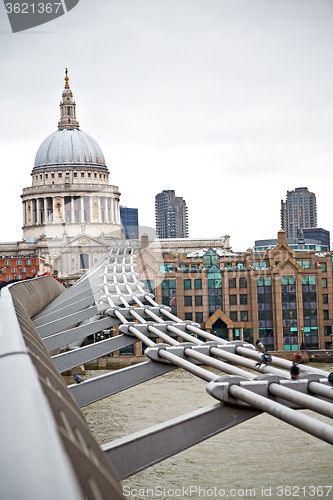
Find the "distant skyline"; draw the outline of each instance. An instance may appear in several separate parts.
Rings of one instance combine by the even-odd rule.
[[[1,70],[1,124],[2,186],[0,203],[1,217],[0,242],[22,239],[22,210],[20,196],[23,188],[31,185],[31,173],[36,152],[43,140],[57,128],[65,67],[69,70],[70,83],[77,106],[77,116],[81,128],[95,139],[103,150],[110,173],[110,183],[120,187],[122,206],[138,208],[140,225],[155,228],[154,200],[156,193],[172,188],[188,205],[189,237],[217,237],[230,234],[233,250],[244,251],[258,239],[275,238],[280,228],[280,205],[287,192],[303,185],[316,195],[318,211],[317,225],[332,232],[331,197],[333,146],[333,28],[333,3],[329,0],[209,0],[152,0],[93,2],[89,0],[80,0],[79,4],[65,15],[45,25],[12,35],[4,5],[0,4]]]

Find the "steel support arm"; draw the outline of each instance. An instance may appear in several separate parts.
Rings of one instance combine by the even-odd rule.
[[[290,424],[318,438],[331,444],[333,444],[333,430],[332,426],[291,409],[264,397],[253,393],[248,390],[236,385],[231,385],[229,391],[232,396],[241,400],[262,411],[265,411],[281,420]]]
[[[95,303],[95,298],[91,295],[83,299],[73,302],[68,302],[62,307],[51,312],[45,316],[34,319],[33,318],[33,322],[38,331],[42,331],[43,327],[50,324],[52,322],[56,321],[65,316],[73,315],[75,313],[81,311]]]
[[[121,480],[174,455],[198,443],[251,418],[262,412],[251,409],[226,407],[222,404],[216,404],[192,412],[125,437],[103,445],[102,449],[108,456],[116,470],[118,476]]]
[[[118,322],[113,318],[107,317],[108,318],[99,319],[95,321],[81,325],[71,329],[63,331],[51,336],[43,338],[43,341],[47,349],[51,351],[67,345],[70,343],[86,338],[86,337],[95,333],[100,332],[104,329],[110,328]]]
[[[101,304],[96,306],[86,308],[75,313],[64,317],[60,315],[58,319],[51,322],[41,327],[36,327],[37,332],[42,339],[44,339],[75,325],[79,324],[83,321],[92,317],[95,315],[105,311],[106,306],[105,304]]]
[[[68,386],[80,408],[134,386],[152,379],[177,368],[175,365],[158,363],[147,361],[133,366],[122,369],[91,379],[87,380],[83,383],[77,385],[75,384]]]
[[[137,342],[136,338],[131,337],[124,335],[117,335],[117,336],[73,350],[52,357],[60,373],[71,369],[75,367],[93,360],[110,353],[131,345]]]

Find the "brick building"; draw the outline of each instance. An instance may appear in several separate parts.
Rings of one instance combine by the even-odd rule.
[[[33,278],[36,276],[40,268],[40,258],[35,255],[23,255],[21,256],[4,256],[0,257],[0,286],[2,287],[7,285],[10,283],[17,281]]]
[[[234,253],[226,249],[202,248],[180,253],[159,252],[149,247],[148,238],[143,237],[141,249],[136,252],[137,258],[139,278],[154,294],[157,302],[171,307],[173,313],[182,319],[199,323],[202,328],[228,340],[244,340],[254,343],[258,338],[271,350],[282,350],[289,351],[298,350],[303,342],[306,349],[323,349],[331,347],[333,318],[332,255],[328,252],[318,252],[301,249],[295,250],[287,245],[285,232],[281,229],[278,234],[278,244],[272,249],[268,249],[264,252],[254,252],[250,249],[243,253]],[[136,345],[135,354],[141,353],[145,346]]]

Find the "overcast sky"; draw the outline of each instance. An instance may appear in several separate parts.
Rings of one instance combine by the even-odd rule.
[[[280,226],[280,205],[288,190],[304,186],[317,195],[318,225],[332,232],[333,89],[333,0],[80,0],[79,4],[65,15],[45,25],[12,35],[3,3],[0,4],[1,82],[0,104],[1,114],[1,241],[21,240],[22,212],[20,195],[23,188],[31,185],[31,172],[37,150],[43,140],[57,128],[65,66],[69,69],[70,85],[74,95],[80,127],[97,141],[103,150],[110,173],[110,183],[119,186],[122,205],[139,208],[139,224],[153,227],[155,222],[154,205],[155,195],[164,189],[172,189],[187,202],[190,237],[216,237],[229,234],[234,251],[245,251],[256,239],[275,238]]]

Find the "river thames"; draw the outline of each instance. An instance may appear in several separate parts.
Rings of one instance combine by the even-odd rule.
[[[124,495],[131,500],[146,500],[151,497],[172,500],[208,498],[269,498],[273,499],[294,498],[333,498],[332,446],[265,413],[217,435],[187,450],[122,481]],[[205,391],[207,383],[179,369],[81,409],[97,441],[102,444],[200,408],[216,403]],[[106,371],[86,371],[85,378],[96,376]],[[329,372],[333,371],[333,365],[316,365]],[[315,415],[318,419],[332,423],[331,419]],[[310,415],[311,411],[301,410]]]

